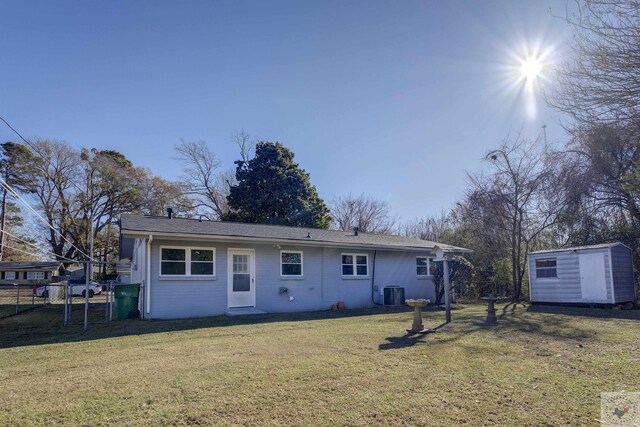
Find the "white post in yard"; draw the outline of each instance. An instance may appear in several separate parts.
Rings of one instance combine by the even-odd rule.
[[[444,292],[445,299],[446,319],[446,323],[451,323],[451,303],[450,299],[451,295],[450,287],[448,258],[445,256],[443,259],[443,270]]]

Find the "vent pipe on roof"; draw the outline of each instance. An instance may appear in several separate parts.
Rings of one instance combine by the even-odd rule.
[[[353,228],[354,236],[358,236],[359,232],[359,228],[357,227],[355,227]]]
[[[166,209],[167,214],[167,218],[170,219],[174,218],[173,217],[173,208],[170,207]]]

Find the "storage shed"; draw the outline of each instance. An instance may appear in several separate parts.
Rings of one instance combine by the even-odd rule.
[[[632,257],[632,250],[621,242],[588,246],[567,248],[533,252],[528,255],[530,302],[593,304],[615,304],[635,301],[635,288]]]

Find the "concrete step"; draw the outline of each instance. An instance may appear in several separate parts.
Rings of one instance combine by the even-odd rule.
[[[267,314],[267,312],[257,309],[254,307],[239,307],[237,308],[228,308],[225,315],[232,316],[257,315],[260,314]]]

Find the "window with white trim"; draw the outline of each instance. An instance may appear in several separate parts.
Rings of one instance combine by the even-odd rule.
[[[364,254],[342,254],[342,276],[368,276],[368,255]]]
[[[43,272],[27,272],[27,280],[41,280],[45,279],[45,273]],[[6,275],[5,273],[5,277],[6,279]]]
[[[553,278],[557,277],[557,262],[556,258],[551,258],[547,259],[536,259],[535,264],[536,278]]]
[[[416,257],[416,272],[418,277],[426,277],[431,275],[430,267],[431,259],[427,257]]]
[[[15,280],[16,278],[16,273],[14,272],[5,272],[5,280]]]
[[[303,277],[303,251],[281,251],[280,255],[281,269],[281,276],[288,277]]]
[[[160,276],[201,276],[208,277],[215,276],[215,248],[174,247],[160,247]]]

